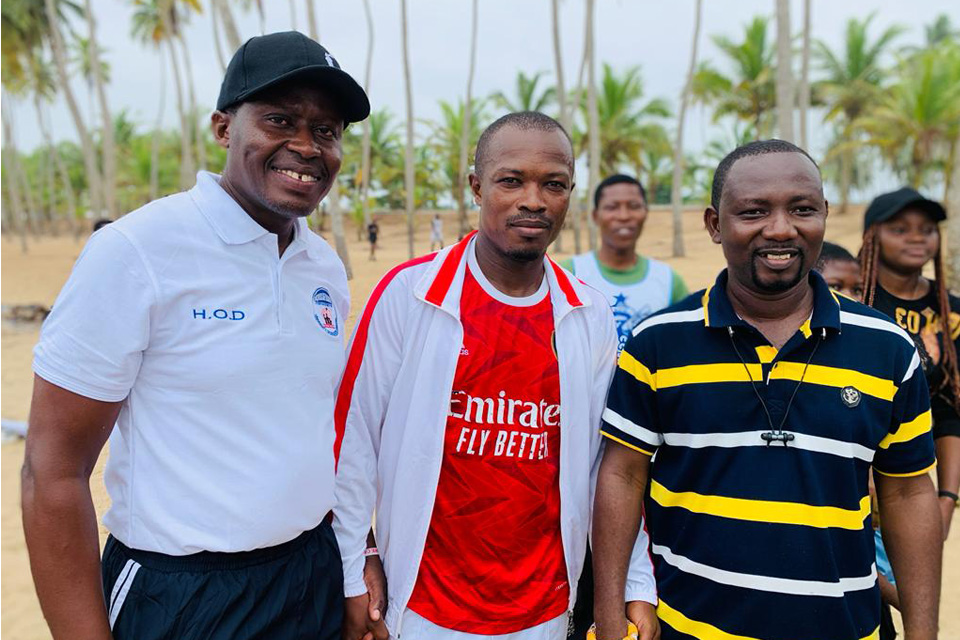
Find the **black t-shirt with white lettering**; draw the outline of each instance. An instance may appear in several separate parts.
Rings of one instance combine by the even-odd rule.
[[[942,327],[939,313],[940,307],[937,295],[937,284],[931,280],[929,292],[917,300],[907,300],[894,296],[878,285],[873,307],[889,316],[915,340],[931,392],[931,401],[934,438],[950,435],[960,436],[960,417],[953,405],[950,387],[943,384],[945,377],[940,366],[943,343]],[[960,298],[949,294],[951,337],[959,353],[960,351]]]

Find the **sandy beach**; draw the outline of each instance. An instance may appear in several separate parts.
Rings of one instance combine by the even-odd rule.
[[[2,564],[0,568],[1,634],[9,639],[32,640],[50,637],[42,617],[31,579],[21,525],[19,494],[20,488],[19,474],[25,446],[21,440],[2,444]],[[5,236],[0,246],[2,284],[0,295],[3,305],[24,304],[51,305],[84,245],[71,237],[43,238],[32,241],[26,254],[22,253],[17,242]],[[712,244],[703,228],[700,209],[685,212],[685,238],[688,258],[670,259],[672,235],[669,210],[652,211],[640,244],[640,251],[646,255],[666,260],[682,274],[691,290],[699,289],[711,283],[724,261],[719,248]],[[357,314],[379,278],[393,266],[407,258],[406,225],[399,216],[381,217],[381,245],[376,261],[369,261],[366,241],[358,239],[354,227],[347,226],[354,277],[351,282],[352,306],[347,328],[351,330]],[[27,420],[32,383],[31,351],[38,335],[38,325],[10,326],[5,322],[2,328],[2,384],[0,392],[3,419]],[[960,526],[956,524],[946,547],[941,610],[941,638],[960,639]],[[861,214],[858,210],[844,215],[830,215],[827,238],[855,251],[859,244]],[[108,503],[102,480],[103,455],[91,482],[97,512],[102,514]],[[417,218],[417,254],[425,253],[428,248],[430,215],[424,214]],[[456,224],[453,214],[444,216],[445,234],[449,242],[456,239]],[[566,252],[553,252],[555,258],[567,257],[573,250],[573,234],[567,231],[563,241]],[[107,533],[101,529],[101,539]]]

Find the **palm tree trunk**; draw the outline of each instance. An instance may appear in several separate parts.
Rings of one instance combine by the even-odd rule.
[[[793,84],[789,0],[777,0],[776,8],[777,14],[777,65],[776,72],[777,76],[776,91],[778,127],[780,138],[790,142],[794,141],[793,113],[794,103],[794,84]]]
[[[22,253],[28,253],[27,232],[27,218],[17,176],[20,172],[18,153],[13,135],[13,126],[9,119],[10,109],[0,109],[5,145],[4,153],[0,154],[4,168],[2,174],[7,183],[7,193],[11,207],[14,212],[13,218],[15,227],[19,234]],[[8,97],[5,101],[10,106],[10,101]]]
[[[212,0],[215,6],[215,11],[219,10],[220,18],[220,22],[222,23],[225,37],[231,56],[238,50],[243,43],[231,10],[227,0]]]
[[[180,119],[181,162],[180,163],[180,186],[185,191],[192,186],[195,176],[194,164],[187,118],[185,111],[179,66],[176,56],[175,47],[172,39],[168,39],[166,43],[168,47],[175,87],[175,91]]]
[[[673,158],[673,169],[671,189],[671,195],[673,230],[673,257],[685,257],[685,251],[683,231],[682,190],[682,178],[684,169],[683,138],[685,117],[690,98],[698,53],[698,46],[702,17],[702,0],[696,0],[694,31],[691,48],[691,55],[685,84],[681,96]]]
[[[288,0],[291,18],[291,27],[294,31],[298,30],[297,21],[297,17],[295,5],[295,0]]]
[[[311,38],[317,41],[319,40],[319,35],[315,13],[314,0],[305,0],[308,23],[309,33]],[[365,7],[368,14],[368,23],[370,22],[369,15],[369,7]],[[365,5],[367,1],[365,0]]]
[[[849,205],[849,196],[852,182],[853,166],[853,151],[849,149],[843,149],[840,154],[840,200],[839,213],[846,213]]]
[[[552,33],[556,81],[556,91],[558,99],[560,122],[566,131],[571,134],[570,120],[571,120],[567,105],[567,100],[564,76],[560,34],[559,11],[559,0],[551,0]],[[563,252],[563,236],[562,228],[555,242],[557,252]],[[570,213],[576,218],[576,203],[575,198],[571,198]]]
[[[807,119],[811,98],[809,76],[810,48],[811,36],[811,0],[804,0],[804,19],[801,75],[799,87],[799,132],[801,148],[806,149],[808,144],[807,129]]]
[[[370,180],[371,162],[371,125],[369,117],[362,122],[361,190],[360,195],[364,227],[370,224],[371,220],[368,201]],[[364,87],[365,92],[369,95],[370,89],[372,66],[372,59],[374,43],[374,27],[369,0],[364,0],[364,7],[367,24],[368,34],[367,56],[365,72]],[[307,0],[309,17],[311,22],[311,29],[316,29],[313,14],[313,5],[312,0]],[[361,231],[358,227],[358,240]]]
[[[332,232],[334,237],[335,248],[345,268],[348,281],[352,278],[352,270],[348,248],[345,238],[343,222],[343,213],[340,201],[339,182],[335,179],[327,198],[329,205]]]
[[[84,0],[84,13],[88,24],[89,44],[89,55],[93,71],[94,84],[99,104],[102,123],[102,154],[104,202],[110,219],[116,219],[118,215],[116,199],[116,146],[114,136],[114,125],[108,104],[96,36],[96,20],[93,14],[90,0]]]
[[[198,164],[200,170],[207,170],[206,146],[206,135],[205,118],[200,117],[199,107],[195,97],[195,84],[189,50],[182,29],[179,29],[177,36],[182,50],[187,82],[190,110],[189,118],[193,122]]]
[[[227,64],[222,48],[220,37],[219,19],[217,15],[216,0],[213,0],[211,8],[211,19],[213,42],[216,56],[222,73],[225,72]]]
[[[165,103],[166,68],[162,54],[157,57],[160,64],[160,74],[159,105],[151,142],[150,177],[150,201],[156,200],[159,196],[159,159],[160,145],[162,134],[162,121]]]
[[[76,195],[72,187],[66,167],[57,149],[44,116],[39,95],[34,95],[34,103],[39,127],[44,141],[48,149],[51,160],[50,164],[62,181],[62,193],[66,201],[67,217],[71,229],[77,234],[80,226],[76,215],[77,211]],[[51,181],[51,201],[56,202],[54,195],[56,191],[55,182]]]
[[[595,0],[587,0],[587,38],[589,55],[588,72],[588,90],[587,103],[588,109],[589,167],[588,198],[594,191],[600,179],[601,146],[600,142],[599,119],[597,100],[596,74],[595,35],[594,17],[595,13]],[[589,250],[593,250],[597,247],[596,236],[596,228],[591,216],[587,218]]]
[[[457,193],[456,199],[458,208],[459,230],[461,236],[465,235],[469,229],[464,191],[465,193],[468,170],[467,166],[471,127],[472,105],[472,86],[475,70],[477,42],[478,0],[473,0],[472,7],[470,53],[470,58],[460,142],[459,167],[458,176],[456,185]]]
[[[95,155],[96,151],[88,130],[84,122],[78,105],[70,84],[67,59],[54,0],[44,0],[46,14],[50,28],[52,50],[60,88],[66,101],[79,136],[81,149],[83,155],[89,195],[90,207],[96,216],[102,215],[102,184],[100,172]]]
[[[264,7],[263,0],[256,0],[256,6],[258,14],[259,19],[260,31],[260,35],[266,35],[266,26],[265,11]]]
[[[406,208],[408,239],[408,254],[411,260],[414,256],[414,211],[415,207],[414,138],[414,120],[412,88],[409,59],[409,55],[406,0],[401,0],[401,28],[406,110],[405,171]]]

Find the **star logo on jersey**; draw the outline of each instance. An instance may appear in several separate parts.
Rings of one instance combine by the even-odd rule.
[[[854,408],[860,404],[862,397],[861,392],[852,386],[845,386],[840,393],[842,402],[849,408]]]
[[[631,307],[627,302],[627,297],[625,293],[614,294],[611,310],[615,320],[621,350],[626,340],[632,335],[632,330],[654,311],[649,304],[645,304],[640,308]]]

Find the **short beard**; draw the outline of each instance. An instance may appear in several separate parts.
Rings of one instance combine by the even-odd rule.
[[[755,258],[750,260],[751,280],[756,290],[761,292],[773,294],[780,293],[787,291],[798,285],[806,276],[810,272],[805,267],[805,256],[801,249],[799,252],[800,266],[795,277],[788,280],[778,280],[771,283],[762,282],[757,271],[756,262]]]
[[[544,254],[534,249],[513,249],[505,251],[504,255],[515,262],[524,263],[524,264],[538,261],[543,259]]]

